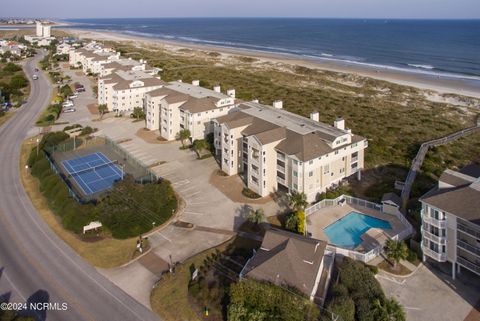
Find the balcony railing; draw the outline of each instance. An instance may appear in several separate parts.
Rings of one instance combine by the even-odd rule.
[[[471,253],[480,257],[480,248],[473,246],[470,244],[466,242],[461,240],[457,240],[457,246],[460,247],[460,248],[470,252]]]
[[[434,234],[423,229],[423,227],[421,228],[423,237],[432,241],[438,244],[444,245],[445,243],[446,245],[446,237],[444,237],[438,236]]]
[[[432,250],[423,244],[423,242],[422,241],[421,247],[423,254],[432,258],[440,262],[445,262],[446,260],[446,253],[439,253]]]
[[[356,162],[357,160],[358,162],[358,156],[356,157],[352,157],[351,162],[352,163]]]
[[[478,274],[480,274],[480,264],[477,264],[470,261],[464,258],[459,256],[458,258],[457,256],[457,263]]]
[[[283,185],[285,185],[285,179],[282,178],[278,176],[276,178],[278,183],[279,183]]]
[[[441,220],[425,215],[422,209],[422,220],[425,222],[438,228],[442,228],[442,229],[446,228],[446,220]]]
[[[285,168],[277,164],[277,170],[280,172],[285,173]]]
[[[465,225],[465,224],[458,222],[457,225],[457,229],[465,233],[475,237],[479,239],[480,239],[480,231],[478,231]]]

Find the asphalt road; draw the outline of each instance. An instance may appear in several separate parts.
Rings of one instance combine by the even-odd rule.
[[[43,56],[43,52],[26,63],[24,69],[31,82],[31,93],[27,103],[6,123],[0,127],[0,299],[7,299],[13,303],[42,303],[46,302],[54,304],[46,311],[27,311],[28,315],[35,316],[37,320],[79,321],[84,320],[159,320],[157,316],[136,301],[100,274],[80,257],[67,245],[52,232],[39,216],[22,187],[19,174],[19,156],[21,144],[43,108],[47,105],[51,97],[51,86],[43,72],[38,73],[39,79],[35,81],[31,80],[36,64]]]

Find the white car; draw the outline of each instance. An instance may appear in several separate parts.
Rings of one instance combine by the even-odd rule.
[[[32,80],[37,80],[38,78],[38,77],[35,73],[32,78],[34,79]]]
[[[68,96],[68,98],[69,100],[77,98],[79,96],[76,94],[75,94]]]
[[[74,108],[66,108],[68,109],[63,109],[63,113],[67,113],[74,112],[77,110]]]
[[[73,107],[74,105],[75,104],[71,101],[66,101],[68,102],[65,102],[62,104],[63,108],[69,107]]]

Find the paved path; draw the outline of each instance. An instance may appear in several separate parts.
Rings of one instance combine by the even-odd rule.
[[[34,302],[67,303],[67,310],[55,310],[33,313],[37,320],[60,320],[64,321],[97,320],[158,320],[157,316],[136,301],[100,274],[80,257],[67,245],[52,232],[39,216],[25,192],[21,183],[19,173],[19,154],[22,141],[42,110],[49,102],[52,89],[44,73],[39,73],[39,79],[35,81],[31,80],[31,93],[27,102],[10,120],[0,127],[0,164],[1,168],[0,179],[0,295],[8,298],[10,302]],[[30,79],[39,60],[43,57],[43,52],[25,64],[24,70]]]
[[[443,145],[460,138],[468,135],[480,130],[480,117],[476,126],[470,127],[451,134],[447,136],[429,141],[422,144],[416,156],[413,160],[403,188],[401,195],[402,203],[402,207],[405,211],[410,196],[411,188],[416,177],[417,172],[419,171],[422,165],[424,159],[427,153],[429,148],[434,146]]]

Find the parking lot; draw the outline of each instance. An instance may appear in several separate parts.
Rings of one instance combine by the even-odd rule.
[[[467,271],[463,271],[454,281],[451,278],[449,267],[430,264],[427,261],[426,265],[421,265],[412,276],[405,278],[396,278],[385,276],[377,276],[377,278],[388,297],[392,297],[399,301],[404,307],[407,315],[407,320],[412,321],[434,320],[439,321],[463,321],[471,311],[473,307],[480,299],[480,280]]]

